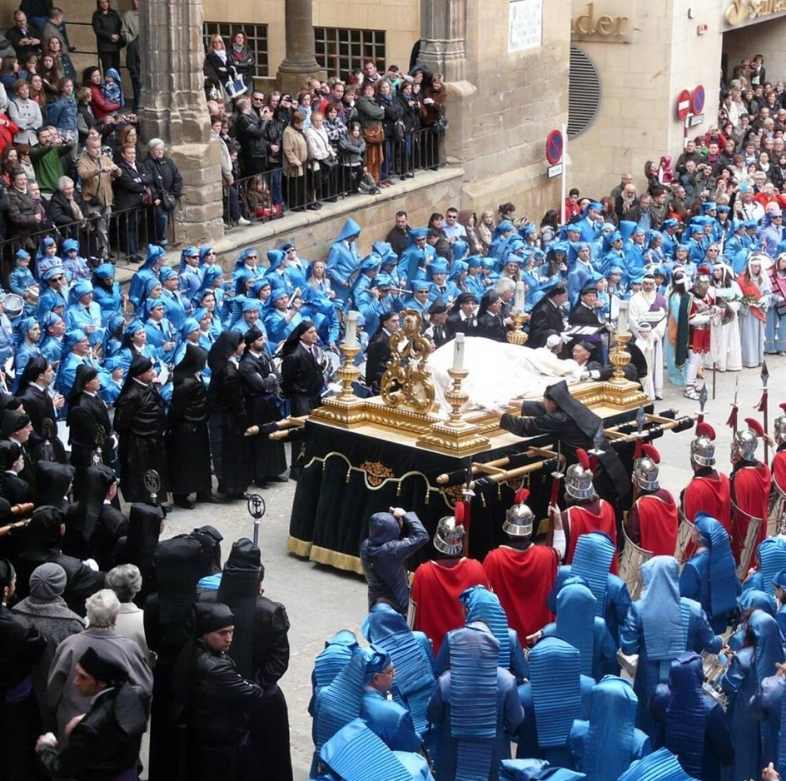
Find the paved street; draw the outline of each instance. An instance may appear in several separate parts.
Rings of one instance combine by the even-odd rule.
[[[362,579],[290,557],[286,552],[289,513],[294,491],[294,482],[280,484],[264,492],[267,508],[261,537],[263,561],[266,567],[265,586],[267,596],[286,605],[291,623],[290,639],[291,653],[290,669],[281,683],[289,704],[292,750],[296,781],[306,780],[311,750],[311,721],[306,710],[311,691],[310,676],[313,660],[323,646],[324,639],[339,629],[348,628],[357,633],[366,610],[365,587]],[[731,432],[725,425],[734,393],[735,377],[739,377],[740,423],[747,416],[761,416],[753,409],[760,396],[759,370],[746,370],[738,374],[717,374],[716,400],[707,402],[706,418],[717,430],[721,468],[727,470]],[[212,505],[191,511],[175,510],[167,519],[166,536],[177,534],[210,522],[222,531],[225,539],[222,551],[226,557],[233,540],[243,535],[251,536],[252,525],[243,502],[228,506]],[[662,455],[662,484],[677,494],[689,478],[688,447],[692,434],[686,432],[678,435],[667,434],[656,443]],[[777,404],[786,398],[786,358],[770,356],[770,420],[778,411]],[[657,404],[656,409],[676,408],[684,413],[697,410],[697,403],[688,401],[667,387],[666,398]],[[711,389],[711,377],[708,371],[708,382]]]

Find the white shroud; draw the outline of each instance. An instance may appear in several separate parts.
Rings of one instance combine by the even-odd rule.
[[[571,385],[579,381],[582,370],[574,360],[561,360],[545,347],[534,349],[477,337],[465,338],[464,367],[470,372],[462,385],[462,390],[470,396],[466,409],[484,409],[495,410],[505,406],[513,399],[518,397],[541,398],[545,388],[563,378]],[[443,395],[452,386],[448,372],[453,362],[454,344],[451,340],[429,356],[428,364],[433,376],[436,389],[436,400],[442,412],[449,412],[450,408]]]

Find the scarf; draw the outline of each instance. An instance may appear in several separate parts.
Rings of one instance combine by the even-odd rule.
[[[766,315],[757,302],[761,299],[762,295],[760,288],[758,286],[747,273],[743,273],[736,277],[744,298],[747,300],[750,312],[754,317],[763,322],[766,320]]]

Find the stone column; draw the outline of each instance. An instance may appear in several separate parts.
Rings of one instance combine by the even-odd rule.
[[[223,236],[222,203],[222,187],[218,146],[210,142],[209,116],[203,86],[204,45],[202,36],[203,16],[203,0],[149,0],[140,4],[140,44],[142,71],[142,86],[140,120],[142,137],[145,141],[157,136],[164,140],[183,177],[184,188],[181,203],[176,212],[176,240],[181,243],[195,243],[206,240],[215,241]]]
[[[279,90],[296,93],[302,89],[304,81],[310,77],[325,79],[325,73],[318,65],[315,55],[312,0],[285,0],[285,21],[286,55],[279,68],[278,75]]]
[[[441,72],[447,82],[462,81],[465,77],[466,0],[421,0],[421,38],[418,62],[433,72]]]

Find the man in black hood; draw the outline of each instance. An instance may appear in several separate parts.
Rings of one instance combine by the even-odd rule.
[[[148,470],[153,469],[157,472],[161,482],[159,496],[165,497],[167,492],[167,460],[164,435],[166,428],[166,418],[163,399],[154,383],[155,373],[152,362],[144,356],[137,355],[130,367],[126,381],[116,403],[114,427],[119,437],[119,467],[122,493],[127,502],[150,502],[150,494],[145,486],[144,477]]]
[[[286,671],[289,663],[289,644],[287,634],[290,626],[285,607],[263,596],[262,584],[264,572],[259,548],[250,539],[242,538],[234,543],[224,568],[216,600],[229,606],[235,617],[235,633],[229,653],[235,661],[239,674],[262,687],[264,696],[250,718],[250,750],[257,767],[264,765],[268,776],[279,781],[292,781],[287,702],[277,682]]]

